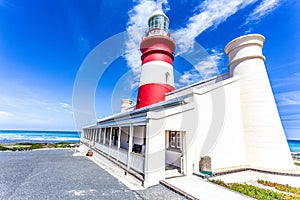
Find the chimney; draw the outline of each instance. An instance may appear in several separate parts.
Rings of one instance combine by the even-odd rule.
[[[121,102],[121,112],[125,112],[132,107],[132,100],[128,99],[122,99]]]

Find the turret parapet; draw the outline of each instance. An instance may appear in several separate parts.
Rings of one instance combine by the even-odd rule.
[[[229,61],[228,67],[230,71],[231,76],[234,75],[234,70],[237,65],[244,61],[251,59],[257,59],[255,58],[261,59],[264,63],[265,59],[265,58],[262,54],[262,49],[265,38],[262,35],[258,34],[251,34],[243,36],[242,36],[235,39],[228,43],[225,48],[225,53],[227,54]]]

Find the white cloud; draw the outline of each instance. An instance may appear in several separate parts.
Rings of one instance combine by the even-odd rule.
[[[0,111],[0,119],[3,120],[9,119],[15,115],[9,112],[4,111]]]
[[[263,0],[254,10],[248,17],[246,21],[246,23],[250,22],[251,21],[257,21],[261,19],[264,16],[268,14],[272,11],[279,6],[279,0]]]
[[[229,17],[233,15],[238,11],[258,1],[259,0],[225,0],[221,1],[217,0],[206,0],[201,2],[195,10],[194,15],[189,18],[186,26],[178,30],[176,30],[171,34],[175,40],[177,48],[176,54],[179,55],[191,51],[194,45],[195,38],[201,34],[204,31],[210,28],[215,28]],[[131,68],[135,76],[132,82],[132,86],[137,84],[135,83],[139,81],[139,76],[141,68],[141,64],[139,48],[140,41],[144,34],[145,29],[147,26],[147,19],[155,10],[158,6],[167,5],[167,0],[156,1],[148,0],[145,1],[139,0],[135,6],[128,12],[129,16],[129,20],[127,24],[127,29],[129,38],[126,44],[125,58],[129,67]],[[179,85],[184,84],[190,84],[198,81],[218,74],[218,65],[220,62],[222,57],[222,53],[216,54],[212,51],[212,55],[201,61],[196,64],[193,69],[190,70],[183,73]],[[261,2],[249,16],[248,21],[257,20],[274,9],[274,8],[278,6],[278,0],[271,0],[269,1],[265,0]]]
[[[140,71],[141,62],[140,55],[139,47],[142,37],[143,37],[147,27],[147,21],[150,15],[156,10],[157,6],[155,2],[156,1],[149,1],[151,0],[144,1],[140,0],[142,1],[139,1],[137,5],[136,5],[128,12],[129,18],[126,29],[128,33],[128,39],[126,43],[125,58],[129,67],[133,70],[134,73],[138,74]]]
[[[206,0],[199,5],[196,13],[191,17],[189,19],[186,27],[182,28],[178,30],[173,33],[177,46],[177,55],[190,51],[193,47],[196,37],[206,30],[212,27],[217,27],[221,23],[227,20],[227,18],[231,16],[241,9],[242,9],[258,1],[256,0],[226,0],[222,1],[214,0]],[[205,79],[218,74],[218,65],[220,62],[223,54],[214,54],[213,51],[211,56],[195,65],[193,69],[184,73],[180,79],[180,83],[189,84],[199,81],[203,78]],[[265,0],[257,6],[252,14],[248,17],[248,21],[257,20],[271,11],[278,6],[278,0]]]
[[[300,105],[300,90],[297,90],[293,91],[280,93],[275,95],[275,97],[277,101],[277,105],[280,106],[285,106],[296,105]]]
[[[200,73],[203,78],[206,79],[210,77],[215,76],[219,74],[218,68],[217,68],[221,61],[224,54],[223,52],[218,51],[214,49],[212,49],[211,52],[212,52],[210,56],[209,56],[205,59],[199,62],[195,67]]]
[[[72,107],[69,105],[70,104],[60,102],[61,103],[57,103],[64,109],[68,109]]]
[[[126,45],[125,53],[125,57],[127,64],[131,69],[133,71],[134,77],[132,81],[132,87],[136,86],[136,82],[138,82],[141,69],[141,60],[140,58],[141,54],[139,48],[140,43],[143,37],[148,26],[147,22],[149,17],[157,8],[161,9],[163,4],[167,4],[167,0],[161,0],[157,1],[149,0],[143,1],[145,0],[139,0],[135,6],[128,12],[129,18],[126,29],[128,34],[128,39],[125,45]]]
[[[224,53],[221,52],[215,49],[211,49],[211,55],[207,56],[207,57],[196,64],[193,69],[184,72],[182,76],[180,77],[178,87],[192,84],[201,80],[209,78],[215,76],[219,74],[218,67],[217,67],[220,63],[222,60]]]
[[[215,27],[226,20],[229,17],[234,14],[240,9],[244,8],[244,7],[257,1],[258,0],[226,0],[222,1],[216,0],[206,0],[199,5],[198,13],[189,18],[188,25],[187,23],[186,27],[179,30],[174,33],[173,36],[175,38],[178,49],[178,54],[189,51],[193,46],[195,38],[204,31],[213,26]]]
[[[72,107],[68,103],[60,101],[54,100],[49,99],[49,98],[44,91],[34,91],[30,90],[23,85],[16,83],[9,82],[10,88],[6,88],[4,84],[0,85],[0,92],[1,90],[0,99],[0,126],[4,129],[29,129],[52,130],[74,130],[75,126],[74,127]]]
[[[280,78],[272,79],[272,88],[276,88],[291,87],[291,86],[295,87],[300,86],[300,73],[293,73],[295,74],[286,77]]]
[[[180,29],[174,32],[172,35],[175,39],[177,47],[177,55],[179,55],[188,52],[193,49],[195,38],[199,35],[204,31],[212,27],[217,27],[221,23],[227,20],[227,18],[234,14],[239,10],[257,1],[258,0],[226,0],[222,1],[212,0],[206,0],[199,5],[196,13],[191,17],[189,19],[186,27]],[[190,70],[183,73],[179,80],[179,84],[176,86],[188,85],[210,77],[215,76],[219,74],[218,66],[222,60],[223,53],[215,50],[211,50],[211,55],[200,61]]]

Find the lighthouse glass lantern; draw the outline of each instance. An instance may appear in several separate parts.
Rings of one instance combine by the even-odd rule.
[[[158,35],[169,36],[169,32],[168,30],[169,24],[169,20],[167,16],[160,10],[157,10],[157,11],[153,13],[153,15],[149,18],[148,22],[148,26],[149,28],[147,36]]]

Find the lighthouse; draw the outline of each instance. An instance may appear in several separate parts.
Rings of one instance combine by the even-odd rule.
[[[174,60],[173,52],[175,51],[175,43],[171,37],[168,29],[169,27],[169,20],[167,16],[160,10],[156,10],[148,19],[148,30],[145,36],[140,45],[140,50],[142,54],[141,59],[142,61],[140,81],[136,106],[136,110],[137,109],[160,102],[165,100],[165,94],[174,90],[173,60]]]

